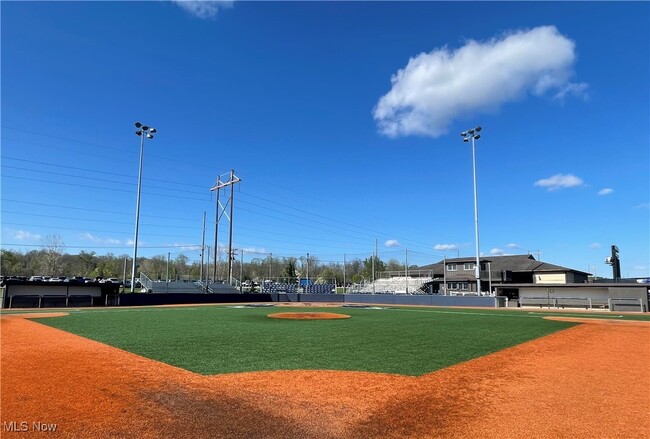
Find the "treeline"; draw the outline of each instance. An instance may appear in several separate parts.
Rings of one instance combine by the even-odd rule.
[[[49,246],[41,249],[24,252],[2,249],[0,263],[1,274],[5,276],[30,276],[34,275],[55,276],[73,276],[115,278],[130,277],[132,258],[126,254],[118,255],[111,254],[99,255],[94,252],[82,251],[78,254],[68,254],[61,250],[61,246]],[[285,282],[294,282],[300,277],[308,277],[316,281],[343,283],[344,277],[344,264],[334,262],[322,263],[317,257],[312,255],[307,262],[307,257],[273,257],[255,258],[247,262],[233,261],[232,268],[232,276],[236,279],[258,281],[269,279]],[[191,262],[187,256],[180,254],[169,261],[166,255],[139,258],[136,273],[142,272],[154,280],[165,280],[169,272],[169,280],[185,280],[214,279],[214,265],[204,264],[202,271],[200,262]],[[345,277],[347,283],[373,279],[373,256],[363,260],[353,259],[345,263]],[[385,263],[375,256],[374,270],[376,278],[382,271],[397,271],[404,270],[404,265],[393,259]],[[226,261],[219,261],[217,265],[217,279],[226,280],[228,269]]]

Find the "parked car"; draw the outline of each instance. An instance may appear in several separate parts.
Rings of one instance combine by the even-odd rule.
[[[114,278],[109,278],[105,280],[105,283],[120,284],[122,284],[122,281],[120,279]]]
[[[51,282],[63,282],[67,280],[67,277],[65,276],[53,276],[48,280]]]
[[[68,282],[71,283],[81,284],[85,283],[85,278],[81,276],[73,276],[68,279]]]
[[[36,276],[34,275],[30,277],[29,280],[30,281],[34,282],[35,281],[42,281],[44,280],[43,276]]]

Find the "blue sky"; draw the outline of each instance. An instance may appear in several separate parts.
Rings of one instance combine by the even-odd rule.
[[[314,255],[324,262],[368,257],[377,243],[382,260],[395,259],[421,265],[475,253],[471,148],[458,133],[481,124],[483,137],[476,142],[481,253],[487,255],[532,253],[541,260],[611,277],[611,268],[603,263],[611,244],[619,245],[623,276],[650,275],[649,86],[650,22],[650,3],[480,2],[229,2],[10,2],[2,1],[2,247],[27,251],[41,246],[48,235],[60,235],[68,253],[132,254],[139,147],[133,123],[138,120],[159,130],[154,140],[145,142],[139,256],[184,254],[198,261],[203,212],[207,211],[206,245],[214,242],[215,201],[210,189],[218,175],[234,170],[242,180],[235,189],[234,247],[244,249],[244,258]],[[227,244],[227,220],[220,223],[219,246]]]

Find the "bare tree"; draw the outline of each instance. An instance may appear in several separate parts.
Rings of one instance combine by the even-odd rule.
[[[42,264],[45,274],[54,276],[59,274],[61,260],[65,249],[65,245],[60,235],[56,234],[48,235],[42,240]]]

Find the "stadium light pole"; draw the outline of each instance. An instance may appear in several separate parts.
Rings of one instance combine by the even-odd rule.
[[[478,133],[482,131],[482,127],[478,126],[476,128],[461,132],[464,142],[468,143],[471,138],[472,148],[473,174],[474,206],[475,237],[476,255],[475,275],[477,283],[477,295],[482,295],[481,289],[480,268],[479,232],[478,208],[477,193],[476,161],[475,144],[475,140],[477,140],[481,137]]]
[[[153,139],[153,134],[157,132],[155,128],[151,128],[136,121],[135,125],[136,129],[135,134],[140,137],[140,149],[139,168],[137,192],[136,205],[135,231],[134,236],[134,241],[133,258],[131,278],[131,293],[134,293],[135,283],[135,277],[137,261],[137,248],[138,242],[139,220],[141,190],[141,186],[143,163],[144,142],[145,138],[149,139]]]

